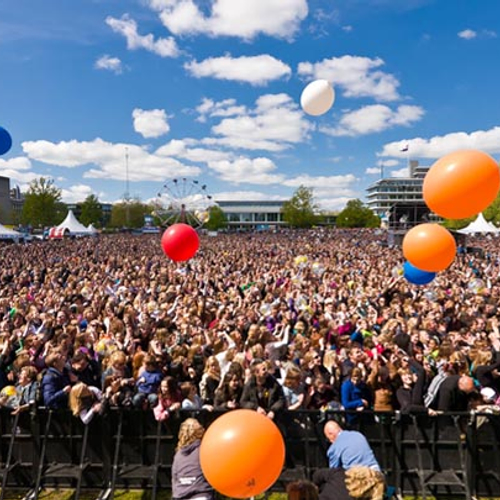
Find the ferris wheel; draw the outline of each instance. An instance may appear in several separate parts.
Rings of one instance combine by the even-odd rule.
[[[208,221],[209,217],[209,208],[215,204],[211,195],[208,193],[206,184],[202,184],[196,180],[184,178],[175,178],[166,182],[158,193],[154,203],[155,207],[153,215],[159,218],[162,226],[166,227],[176,223],[185,223],[190,225],[195,228],[200,227]]]

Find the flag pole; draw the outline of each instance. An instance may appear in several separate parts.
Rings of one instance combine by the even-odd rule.
[[[407,154],[407,162],[408,176],[411,176],[410,167],[410,150],[408,142],[406,145],[405,145],[401,148],[400,149],[401,152],[406,152]]]

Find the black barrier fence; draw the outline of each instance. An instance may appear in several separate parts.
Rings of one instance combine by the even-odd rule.
[[[0,411],[0,448],[1,500],[9,490],[16,488],[30,489],[29,498],[36,500],[41,489],[49,487],[74,488],[76,500],[83,489],[97,490],[99,499],[113,498],[115,488],[134,488],[149,489],[154,500],[158,489],[169,489],[171,485],[171,469],[180,423],[189,416],[195,416],[207,427],[220,413],[206,411],[178,413],[161,424],[155,420],[152,411],[126,410],[109,410],[105,415],[95,417],[89,425],[85,425],[68,411],[39,409],[35,412],[13,416],[6,410]],[[356,421],[345,427],[361,431],[368,439],[387,477],[387,481],[400,495],[437,496],[457,495],[467,499],[477,496],[493,496],[500,491],[500,416],[491,414],[447,414],[431,417],[424,415],[403,415],[396,413],[351,414]],[[284,471],[272,489],[283,491],[288,481],[300,478],[311,478],[315,469],[327,467],[326,452],[329,445],[323,434],[323,427],[327,418],[345,422],[344,412],[289,411],[282,414],[277,422],[286,442],[286,461]]]

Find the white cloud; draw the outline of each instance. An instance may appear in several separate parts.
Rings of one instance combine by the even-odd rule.
[[[317,203],[320,209],[324,211],[336,212],[340,211],[344,209],[348,201],[357,198],[359,199],[359,193],[354,194],[356,195],[333,197],[329,197],[317,198]]]
[[[213,161],[208,163],[209,168],[215,171],[222,180],[238,184],[242,183],[270,185],[271,184],[281,183],[284,179],[283,175],[273,173],[277,168],[273,161],[267,158],[257,158],[253,159],[241,157],[233,161],[223,160],[225,161]]]
[[[199,114],[196,120],[203,123],[207,120],[208,117],[226,117],[246,114],[246,107],[242,105],[236,105],[236,100],[232,98],[217,102],[207,98],[203,98],[201,104],[195,109]]]
[[[315,187],[313,192],[314,196],[314,202],[318,204],[319,208],[326,211],[335,211],[343,209],[349,200],[355,198],[359,198],[360,194],[353,191],[347,188],[341,188],[334,192],[329,188],[321,191]],[[215,201],[236,201],[247,200],[251,201],[268,200],[286,200],[290,199],[293,193],[288,196],[276,195],[270,195],[267,193],[263,193],[256,191],[236,191],[234,192],[219,192],[214,195]],[[310,177],[299,179],[316,185],[319,183]],[[299,187],[300,183],[296,185],[291,179],[292,187]],[[348,193],[343,196],[343,192]],[[325,179],[323,176],[320,181]]]
[[[391,168],[399,165],[400,164],[399,160],[393,159],[386,159],[384,160],[379,160],[377,163],[377,165]]]
[[[163,38],[159,38],[155,40],[152,34],[143,35],[139,35],[136,21],[132,19],[127,15],[123,15],[121,19],[114,18],[109,15],[106,19],[106,23],[111,27],[113,31],[122,35],[126,38],[127,44],[127,48],[131,50],[144,49],[163,57],[177,57],[180,52],[173,37]]]
[[[409,171],[407,166],[404,167],[400,169],[391,172],[391,177],[403,178],[408,177],[409,177]]]
[[[298,187],[302,185],[307,187],[314,188],[314,190],[328,191],[335,195],[338,192],[343,192],[347,189],[350,190],[352,185],[356,183],[358,180],[354,174],[327,176],[319,176],[315,177],[305,174],[287,180],[283,182],[283,185],[291,187]]]
[[[181,158],[188,161],[200,163],[212,162],[228,160],[232,159],[232,154],[224,151],[216,150],[211,150],[204,148],[189,147],[191,141],[187,140],[173,140],[165,145],[157,149],[155,153],[157,155]]]
[[[293,145],[304,141],[314,126],[304,118],[303,114],[298,108],[297,103],[286,94],[270,94],[261,96],[257,99],[255,108],[232,118],[226,118],[212,128],[212,132],[217,136],[203,139],[203,143],[209,145],[215,145],[256,150],[281,151]]]
[[[112,57],[108,55],[103,55],[96,61],[94,65],[96,69],[108,70],[116,74],[120,74],[123,72],[123,68],[122,63],[120,59],[116,57]]]
[[[134,130],[146,138],[156,138],[169,132],[170,127],[167,121],[167,115],[165,111],[161,109],[143,110],[139,108],[135,108],[132,113],[134,126]]]
[[[63,203],[75,203],[84,201],[90,194],[95,194],[93,190],[90,186],[81,184],[71,186],[69,189],[61,189],[61,196]]]
[[[52,165],[71,168],[92,164],[98,167],[85,172],[83,177],[122,180],[126,179],[125,156],[128,152],[128,169],[130,181],[163,181],[167,178],[179,176],[195,176],[200,174],[201,170],[197,167],[188,166],[175,159],[149,153],[145,148],[134,145],[107,142],[99,138],[92,140],[80,142],[75,140],[53,143],[45,140],[24,142],[22,146],[25,153],[30,159],[43,162]]]
[[[467,40],[471,40],[477,38],[482,38],[480,39],[489,38],[497,38],[497,34],[496,31],[488,29],[484,29],[479,32],[471,29],[466,29],[461,31],[457,34],[459,38]]]
[[[380,101],[393,101],[400,98],[398,91],[399,81],[391,74],[386,73],[378,69],[386,63],[380,58],[372,59],[365,57],[347,55],[326,59],[318,63],[302,62],[298,64],[298,74],[308,79],[325,79],[331,82],[335,88],[341,89],[344,96],[349,98],[370,97]]]
[[[0,169],[2,170],[6,169],[18,171],[25,171],[31,169],[31,163],[29,159],[25,157],[15,157],[7,160],[0,158]]]
[[[333,211],[342,209],[349,199],[360,198],[361,194],[355,190],[359,179],[352,174],[328,176],[318,176],[316,177],[305,174],[284,181],[282,184],[289,187],[297,188],[302,185],[313,189],[314,201],[321,210]]]
[[[377,167],[367,167],[364,174],[371,175],[376,175],[387,174],[387,169],[390,168],[397,167],[399,164],[399,160],[391,159],[387,159],[383,160],[377,160]],[[394,171],[390,173],[390,177],[408,177],[408,169],[405,165],[401,170],[396,171],[396,174]],[[403,170],[407,173],[399,176],[397,172],[401,172]]]
[[[291,39],[297,31],[301,21],[305,19],[308,13],[307,0],[209,0],[210,11],[207,16],[202,12],[194,0],[173,0],[167,1],[149,0],[149,5],[154,9],[160,11],[160,17],[164,25],[175,35],[187,35],[204,34],[212,37],[229,36],[250,40],[260,34],[287,39]]]
[[[160,11],[164,9],[172,6],[175,2],[175,0],[147,0],[147,3],[152,9]]]
[[[330,5],[326,8],[316,8],[309,16],[310,23],[307,29],[310,34],[315,38],[321,38],[330,35],[330,29],[333,27],[337,28],[340,24],[340,19],[341,15],[339,9],[335,9]]]
[[[461,132],[456,132],[440,136],[436,136],[429,139],[419,138],[401,140],[384,145],[382,152],[377,156],[385,157],[406,158],[408,153],[400,150],[408,144],[410,157],[417,158],[439,158],[451,152],[462,149],[477,149],[490,154],[500,153],[500,125],[489,130],[478,130],[471,133]]]
[[[260,86],[267,85],[270,81],[290,76],[291,72],[290,67],[281,61],[267,54],[255,56],[234,58],[228,55],[223,57],[209,58],[200,62],[194,61],[185,64],[184,68],[197,78],[210,77],[222,80],[227,80],[248,83],[255,86]]]
[[[229,192],[220,192],[214,195],[214,199],[216,202],[221,201],[256,201],[279,200],[285,200],[290,198],[288,197],[277,195],[269,195],[268,193],[264,193],[256,191],[231,191]]]
[[[415,122],[420,120],[424,114],[423,110],[420,106],[402,105],[395,110],[385,105],[377,104],[363,107],[357,110],[345,113],[340,120],[336,127],[321,127],[320,131],[332,136],[356,136],[377,133],[396,126],[408,126]]]
[[[473,39],[477,37],[477,32],[473,30],[469,29],[464,29],[466,30],[463,30],[458,33],[458,37],[468,40]]]
[[[14,181],[25,184],[29,184],[33,180],[41,176],[31,171],[32,166],[30,160],[25,157],[15,157],[7,160],[0,159],[0,176],[7,177]]]

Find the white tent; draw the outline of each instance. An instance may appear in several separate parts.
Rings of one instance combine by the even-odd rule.
[[[57,226],[50,229],[49,234],[49,238],[61,238],[64,234],[68,234],[71,236],[79,236],[90,235],[94,233],[78,221],[74,214],[72,210],[69,210],[67,215],[63,222]]]
[[[8,228],[0,224],[0,239],[11,239],[18,240],[24,237],[22,234],[14,230]]]
[[[90,223],[87,227],[87,228],[91,234],[97,234],[98,232],[96,228],[94,227],[92,223]]]
[[[475,220],[471,222],[468,226],[462,229],[457,231],[458,233],[465,234],[471,234],[478,233],[476,234],[491,233],[499,233],[500,229],[496,227],[493,223],[486,221],[482,213],[480,213]]]

